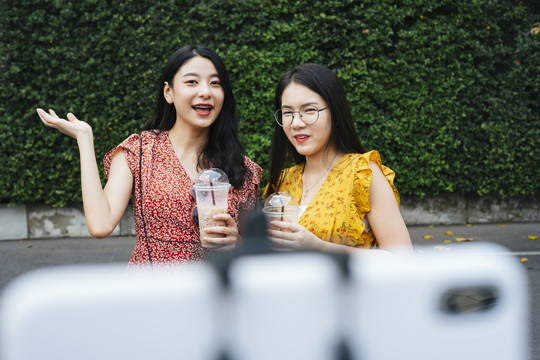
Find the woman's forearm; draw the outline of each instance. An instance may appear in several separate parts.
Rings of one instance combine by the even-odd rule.
[[[99,238],[107,236],[111,233],[116,225],[109,224],[107,219],[110,219],[110,208],[104,193],[99,175],[94,149],[93,139],[91,135],[79,138],[78,141],[80,155],[81,183],[83,203],[84,211],[88,229],[91,235]]]
[[[115,162],[111,165],[110,178],[105,189],[102,187],[94,149],[93,138],[90,134],[90,136],[82,136],[77,139],[79,147],[81,172],[81,185],[84,211],[88,229],[91,235],[95,237],[100,238],[110,235],[119,222],[122,215],[129,200],[132,184],[131,173],[127,174],[129,177],[124,180],[118,179],[118,174],[126,178],[126,171],[118,171],[122,164],[123,156],[117,158]],[[123,187],[117,186],[123,183]]]

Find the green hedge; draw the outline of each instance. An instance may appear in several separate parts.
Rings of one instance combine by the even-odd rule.
[[[188,43],[205,43],[222,55],[230,70],[241,119],[241,138],[250,156],[264,168],[268,169],[272,121],[274,88],[280,75],[294,65],[306,62],[317,62],[331,67],[343,80],[364,147],[381,151],[384,163],[397,171],[397,185],[402,194],[422,196],[451,192],[465,194],[512,196],[539,194],[540,118],[540,35],[535,29],[540,27],[540,7],[535,1],[481,0],[332,1],[217,0],[199,1],[144,0],[123,2],[91,0],[23,0],[0,2],[0,150],[0,203],[42,202],[56,206],[81,201],[77,142],[42,125],[34,110],[38,107],[53,108],[62,115],[70,111],[93,126],[97,159],[130,134],[139,131],[152,112],[158,77],[171,52]]]

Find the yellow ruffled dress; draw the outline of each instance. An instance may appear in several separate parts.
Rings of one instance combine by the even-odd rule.
[[[395,172],[382,164],[379,153],[374,150],[363,154],[346,154],[335,165],[313,200],[299,218],[299,223],[322,240],[362,248],[372,248],[378,245],[371,229],[363,220],[366,214],[370,211],[369,194],[372,172],[368,165],[370,161],[375,162],[382,171],[392,188],[398,205],[400,200],[398,192],[394,185]],[[302,195],[302,178],[304,167],[303,163],[284,170],[285,177],[278,191],[285,191],[290,193],[299,201]]]

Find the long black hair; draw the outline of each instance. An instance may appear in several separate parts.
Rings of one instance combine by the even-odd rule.
[[[244,149],[238,139],[238,119],[236,113],[236,104],[227,70],[223,61],[214,51],[204,45],[188,45],[177,50],[169,59],[159,81],[159,89],[156,100],[154,115],[146,124],[145,129],[161,132],[171,129],[176,121],[176,110],[174,104],[169,104],[164,97],[163,91],[166,81],[172,88],[174,76],[185,62],[193,57],[198,56],[208,59],[213,63],[217,71],[224,94],[224,100],[222,108],[217,118],[210,127],[207,141],[198,156],[198,168],[203,169],[207,163],[224,171],[227,175],[231,184],[237,189],[241,186],[249,170],[244,161]]]
[[[293,68],[281,77],[276,88],[275,97],[275,109],[280,109],[282,104],[282,95],[286,87],[291,83],[295,83],[305,86],[320,95],[328,104],[331,117],[331,131],[326,150],[333,147],[337,152],[348,153],[364,153],[365,151],[358,138],[343,86],[338,77],[328,68],[319,64],[307,63]],[[269,184],[275,185],[278,190],[281,183],[283,170],[291,163],[297,164],[305,162],[305,156],[298,153],[285,134],[282,127],[274,122],[274,133],[272,143],[272,151]],[[273,193],[272,185],[270,186],[267,195]]]

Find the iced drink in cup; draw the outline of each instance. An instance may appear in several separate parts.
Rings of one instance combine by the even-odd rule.
[[[300,215],[300,209],[296,200],[289,192],[277,192],[269,196],[266,200],[262,211],[268,223],[273,220],[297,223]]]
[[[209,227],[226,225],[225,221],[214,221],[213,216],[220,214],[228,214],[228,197],[230,185],[227,177],[225,173],[219,169],[215,168],[211,168],[203,171],[200,175],[196,183],[193,185],[195,193],[199,223],[201,243],[203,247],[213,247],[202,240],[203,237],[207,236],[205,229]]]

